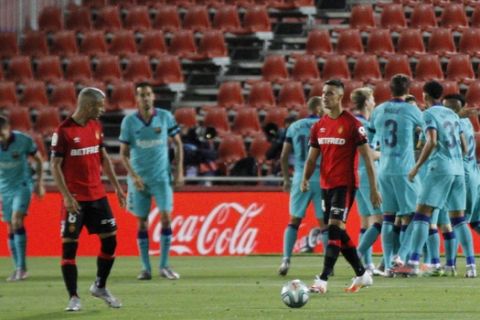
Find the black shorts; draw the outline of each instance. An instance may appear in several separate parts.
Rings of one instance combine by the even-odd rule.
[[[322,193],[324,204],[324,220],[325,224],[328,224],[328,220],[331,219],[342,220],[340,221],[346,222],[348,215],[353,204],[355,198],[356,188],[352,187],[338,187],[331,189],[322,189]]]
[[[81,208],[79,213],[67,213],[64,207],[63,210],[63,218],[61,224],[61,234],[62,238],[70,238],[77,239],[84,225],[90,234],[110,233],[117,230],[116,222],[106,197],[93,201],[80,201],[79,204]]]

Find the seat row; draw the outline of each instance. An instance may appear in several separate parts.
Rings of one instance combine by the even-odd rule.
[[[294,9],[302,7],[308,7],[315,6],[315,0],[84,0],[83,5],[92,8],[100,8],[109,5],[118,5],[124,8],[128,9],[137,5],[146,5],[150,7],[159,7],[167,4],[174,5],[184,8],[187,8],[193,5],[204,5],[210,8],[217,8],[224,5],[234,4],[240,7],[246,7],[255,4],[261,4],[274,9]]]

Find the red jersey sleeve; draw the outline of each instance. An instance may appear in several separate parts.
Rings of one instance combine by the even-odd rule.
[[[320,147],[320,145],[318,143],[318,139],[317,132],[318,134],[319,121],[312,126],[310,133],[310,143],[309,143],[311,147],[319,149]]]
[[[52,156],[55,157],[64,157],[64,156],[67,151],[67,146],[64,132],[61,128],[57,128],[56,132],[53,133],[51,141],[51,146]]]
[[[354,119],[355,122],[353,128],[354,126],[354,130],[353,134],[355,142],[357,146],[367,143],[368,143],[368,139],[366,130],[363,126],[361,122],[356,119]]]

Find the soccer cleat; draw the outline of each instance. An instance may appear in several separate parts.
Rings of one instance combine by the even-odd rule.
[[[368,272],[364,272],[363,276],[358,276],[354,278],[352,283],[350,287],[346,288],[345,287],[345,292],[354,293],[358,292],[361,288],[370,286],[373,284],[373,280],[371,276]]]
[[[122,305],[120,301],[110,293],[108,289],[104,288],[98,288],[96,284],[94,283],[90,286],[90,290],[89,290],[92,295],[93,296],[101,299],[105,301],[107,305],[113,308],[120,308]]]
[[[66,308],[65,307],[65,311],[71,311],[73,312],[82,310],[81,309],[81,305],[80,298],[77,296],[72,296],[70,299],[68,304]]]
[[[327,281],[322,280],[319,276],[316,276],[314,280],[314,283],[310,286],[309,291],[313,293],[325,294],[327,291]]]
[[[392,269],[386,269],[382,272],[383,271],[379,271],[383,274],[380,275],[387,278],[391,278],[395,277],[395,275],[392,271]]]
[[[142,270],[140,274],[137,277],[138,280],[151,280],[152,278],[151,272],[147,270]]]
[[[28,274],[26,270],[22,269],[18,270],[17,271],[17,280],[24,280],[28,278]]]
[[[404,266],[392,268],[391,271],[394,275],[401,275],[407,277],[411,277],[418,276],[420,275],[420,271],[418,265],[414,266],[409,264]]]
[[[449,276],[454,277],[458,276],[457,275],[456,267],[454,266],[445,266],[443,276],[445,277]]]
[[[160,268],[160,276],[166,278],[170,280],[176,280],[180,278],[180,275],[172,270],[170,267]]]
[[[468,265],[466,266],[466,270],[465,277],[468,278],[475,278],[477,277],[476,266],[474,265]]]
[[[7,278],[6,277],[6,281],[11,282],[13,282],[19,280],[17,276],[18,272],[17,270],[14,270],[11,275]]]
[[[396,267],[403,267],[405,265],[404,261],[400,258],[401,257],[397,255],[395,256],[394,256],[392,260],[393,262],[393,266]]]
[[[288,258],[284,258],[279,268],[278,273],[281,276],[286,276],[290,267],[290,260]]]
[[[444,275],[445,273],[444,269],[441,267],[433,267],[428,271],[423,273],[422,275],[425,276],[436,277],[440,277]]]

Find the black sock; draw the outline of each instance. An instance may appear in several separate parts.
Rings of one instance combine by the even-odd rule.
[[[106,282],[109,275],[115,259],[114,254],[116,246],[116,236],[112,236],[102,239],[101,240],[101,252],[97,259],[97,273],[96,286],[100,288],[104,288],[106,286]]]
[[[328,225],[328,243],[325,254],[323,270],[319,278],[327,282],[329,276],[333,270],[337,259],[340,252],[341,242],[341,230],[338,226],[334,225]]]
[[[61,266],[63,278],[68,292],[71,298],[73,296],[78,296],[77,291],[77,283],[78,273],[75,259],[77,247],[78,247],[78,242],[68,242],[62,244],[62,259]]]
[[[347,230],[342,230],[342,234],[341,239],[342,244],[341,251],[346,260],[347,260],[354,270],[356,276],[361,276],[365,273],[365,269],[358,255],[356,248],[354,244],[351,240],[346,231]]]

